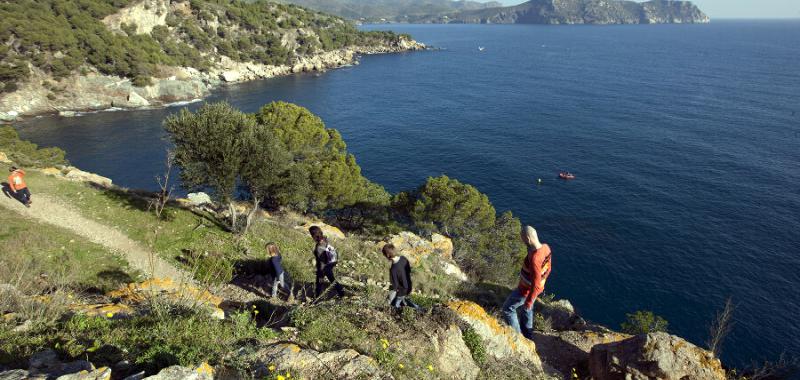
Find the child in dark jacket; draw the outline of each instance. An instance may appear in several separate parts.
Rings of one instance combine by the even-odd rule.
[[[382,249],[383,256],[392,263],[390,269],[389,273],[391,288],[389,298],[390,305],[398,309],[407,306],[419,310],[419,306],[412,302],[408,296],[412,293],[413,287],[411,277],[411,269],[408,261],[404,256],[396,255],[394,244],[386,244]]]
[[[269,265],[273,280],[272,285],[272,290],[271,295],[274,299],[278,294],[279,287],[288,293],[290,293],[286,276],[286,274],[281,264],[282,258],[277,244],[271,242],[266,245],[267,253],[269,257]]]

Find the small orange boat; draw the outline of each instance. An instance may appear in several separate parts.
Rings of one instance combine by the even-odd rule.
[[[567,180],[571,180],[576,178],[575,175],[569,172],[560,172],[559,174],[559,178]]]

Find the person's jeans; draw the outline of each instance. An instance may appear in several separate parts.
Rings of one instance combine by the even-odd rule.
[[[284,272],[279,275],[273,280],[272,289],[272,297],[275,298],[278,294],[279,287],[284,289],[288,289],[285,278],[285,272]]]
[[[390,291],[389,296],[389,301],[390,305],[398,309],[402,308],[403,306],[407,306],[419,311],[419,306],[414,303],[411,299],[406,296],[397,296],[396,291]]]
[[[502,308],[502,314],[507,324],[514,330],[519,333],[523,333],[524,336],[529,337],[533,329],[533,308],[529,309],[525,308],[524,305],[526,297],[522,295],[518,288],[517,288],[509,295]],[[521,311],[522,323],[525,327],[525,331],[521,331],[519,317]]]
[[[18,191],[17,192],[20,202],[22,202],[25,204],[30,204],[31,194],[28,188],[25,188]]]
[[[316,282],[315,297],[320,297],[322,293],[325,288],[323,281],[324,278],[327,278],[329,282],[333,285],[336,291],[338,296],[344,296],[344,291],[342,287],[336,280],[333,272],[336,265],[336,262],[330,264],[326,264],[321,270],[316,273]]]

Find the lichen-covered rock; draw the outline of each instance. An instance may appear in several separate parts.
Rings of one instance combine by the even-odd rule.
[[[480,371],[480,367],[477,366],[473,360],[469,349],[464,342],[461,331],[457,326],[453,325],[438,335],[438,339],[433,339],[433,345],[436,352],[438,353],[435,366],[440,372],[450,378],[465,380],[469,380],[476,379]]]
[[[486,344],[487,353],[500,360],[506,360],[515,359],[525,361],[534,371],[544,372],[541,361],[537,352],[535,343],[527,339],[512,329],[486,313],[482,307],[472,301],[453,301],[448,304],[449,309],[454,310],[461,319],[472,327],[477,334],[481,336]]]
[[[28,374],[30,378],[56,378],[63,375],[81,372],[82,371],[94,371],[95,369],[93,365],[87,361],[80,360],[69,362],[61,362],[58,357],[55,351],[48,349],[34,354],[29,360]]]
[[[85,370],[75,373],[59,376],[57,380],[111,380],[111,369],[107,367],[102,367],[91,371]]]
[[[136,313],[132,308],[126,305],[117,303],[104,303],[102,304],[90,304],[86,305],[80,304],[75,304],[70,307],[72,311],[89,316],[100,316],[112,319],[117,319],[126,318],[131,316]]]
[[[441,264],[442,269],[445,274],[455,277],[462,281],[468,281],[469,279],[467,275],[456,265],[450,262],[446,261],[442,261]]]
[[[65,171],[64,177],[68,179],[73,181],[94,183],[102,186],[109,187],[112,185],[112,180],[108,178],[92,173],[83,171],[74,167],[67,167],[61,172],[64,173]]]
[[[726,375],[719,360],[710,352],[702,349],[678,337],[664,333],[652,333],[644,335],[639,335],[618,342],[596,345],[591,349],[589,363],[591,374],[595,380],[651,380],[655,379],[672,380],[724,380]]]
[[[0,373],[0,380],[22,380],[29,379],[29,372],[21,369],[16,369],[14,370],[6,371]]]
[[[187,197],[189,204],[193,206],[200,206],[206,204],[212,204],[212,201],[209,195],[203,192],[197,192],[195,193],[188,193]]]
[[[453,253],[452,242],[449,238],[436,234],[432,235],[432,240],[428,240],[411,232],[405,231],[391,236],[385,241],[377,242],[376,247],[379,251],[385,245],[389,243],[393,244],[399,253],[407,258],[412,266],[416,265],[425,258],[431,255],[436,255],[445,259],[451,259]]]
[[[431,241],[435,250],[439,252],[442,257],[446,259],[453,259],[454,245],[451,239],[443,235],[437,233],[431,234]]]
[[[195,368],[191,368],[179,366],[172,366],[161,370],[158,374],[144,378],[144,380],[214,380],[214,369],[206,363],[202,363],[201,365]]]
[[[320,352],[310,349],[304,349],[295,344],[287,343],[280,343],[261,349],[252,355],[248,361],[254,362],[255,373],[256,377],[265,377],[277,373],[283,374],[290,373],[292,378],[323,379],[350,379],[381,380],[394,379],[391,375],[382,370],[374,359],[360,354],[356,350],[349,349],[327,352]]]
[[[219,319],[224,319],[225,313],[219,306],[224,302],[222,298],[214,295],[209,292],[184,283],[179,283],[167,278],[155,278],[143,282],[130,284],[117,290],[109,292],[109,296],[127,304],[137,304],[143,302],[149,297],[164,297],[172,302],[192,307],[206,308],[212,317]]]
[[[295,229],[301,230],[307,233],[312,226],[317,226],[321,228],[325,236],[329,238],[338,239],[345,239],[346,237],[344,233],[338,228],[318,221],[308,221],[300,225],[295,227]]]

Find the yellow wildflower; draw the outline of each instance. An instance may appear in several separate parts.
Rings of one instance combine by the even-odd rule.
[[[112,312],[108,312],[106,315],[107,318],[113,318],[114,314]]]
[[[400,369],[404,369],[404,365],[401,363],[399,363],[398,366]]]
[[[387,349],[389,346],[389,341],[387,339],[383,338],[380,341],[382,345],[383,349]]]
[[[286,380],[286,378],[284,376],[280,375],[279,374],[276,378],[276,380]]]
[[[427,369],[431,372],[435,371],[434,370],[434,367],[433,366],[429,364],[427,367]]]
[[[271,372],[275,370],[276,369],[275,365],[270,365],[268,368]]]

